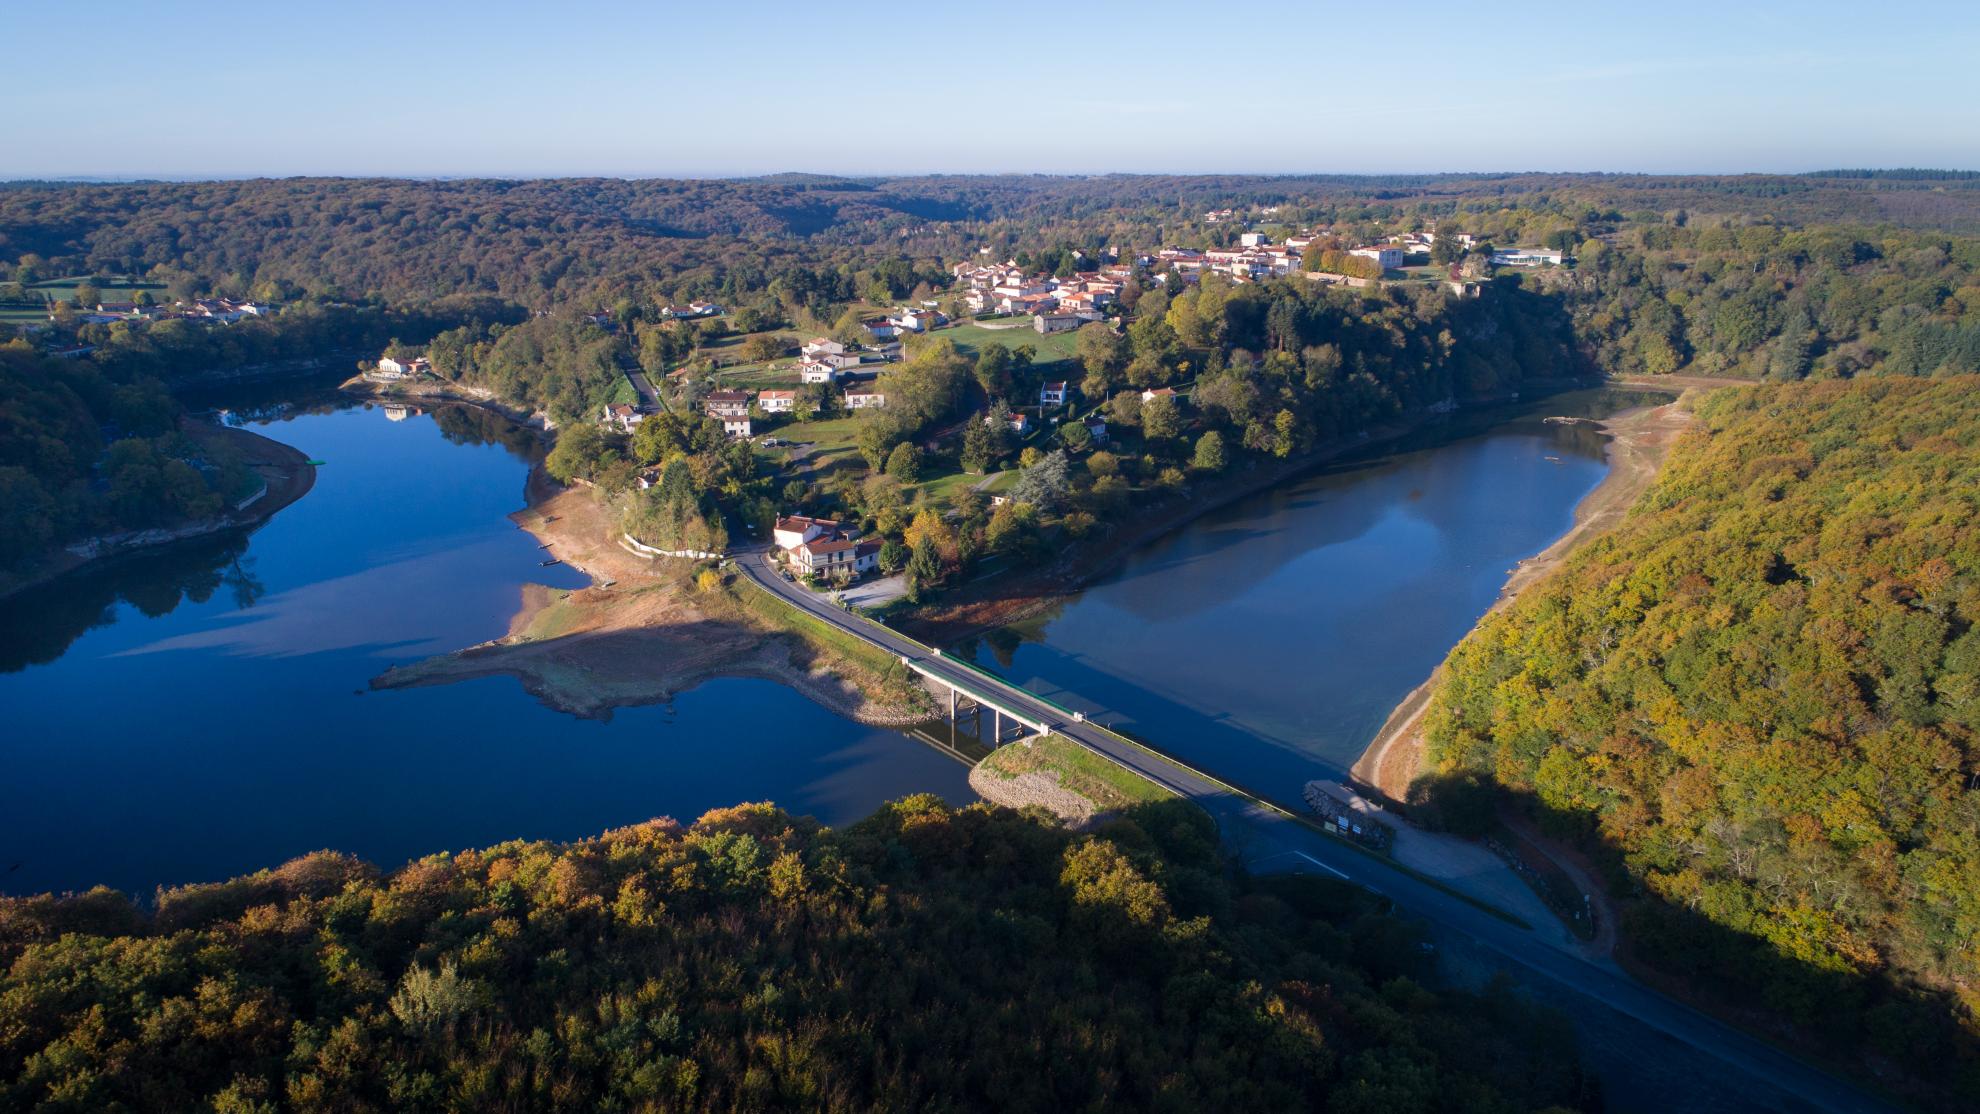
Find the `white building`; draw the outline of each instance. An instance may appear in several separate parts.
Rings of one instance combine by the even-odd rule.
[[[886,394],[876,387],[856,387],[846,391],[844,396],[847,408],[855,410],[884,408],[886,404]]]
[[[1508,266],[1532,267],[1544,265],[1563,265],[1565,258],[1564,253],[1556,250],[1517,248],[1493,252],[1492,261],[1493,265]]]
[[[1404,253],[1401,247],[1396,245],[1376,245],[1351,249],[1350,255],[1374,260],[1385,271],[1402,267]]]
[[[606,405],[601,421],[607,426],[625,433],[631,433],[646,417],[630,404],[621,404]]]
[[[763,389],[758,391],[756,398],[757,404],[764,413],[788,413],[793,411],[797,394],[794,390]]]
[[[828,579],[843,573],[857,578],[876,567],[881,544],[877,539],[860,540],[820,537],[803,543],[790,551],[791,564],[804,575]]]
[[[779,517],[773,525],[773,542],[778,549],[788,551],[793,550],[804,543],[819,537],[836,537],[841,529],[841,524],[833,520],[797,515]]]

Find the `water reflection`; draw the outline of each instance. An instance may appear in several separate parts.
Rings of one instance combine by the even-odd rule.
[[[1130,555],[1112,575],[1040,616],[956,647],[1037,691],[1280,800],[1294,799],[1305,779],[1344,773],[1401,697],[1422,680],[1494,600],[1515,562],[1542,549],[1570,526],[1573,507],[1604,475],[1605,440],[1593,427],[1543,421],[1548,416],[1593,416],[1668,399],[1593,390],[1461,418],[1308,474],[1297,481],[1211,513]]]
[[[658,706],[623,708],[608,725],[549,710],[509,678],[379,693],[367,685],[385,667],[502,635],[527,583],[574,587],[585,579],[567,567],[542,568],[536,542],[504,517],[522,504],[525,473],[540,448],[531,431],[496,415],[457,406],[397,416],[329,394],[209,399],[202,404],[265,419],[256,429],[325,462],[309,495],[251,532],[208,538],[85,570],[0,608],[0,704],[9,714],[0,759],[0,893],[110,885],[145,894],[155,885],[226,878],[330,846],[391,866],[417,855],[517,838],[575,838],[663,814],[690,820],[711,808],[764,799],[839,825],[867,815],[883,800],[920,790],[969,801],[964,764],[901,733],[848,722],[770,681],[717,679]]]

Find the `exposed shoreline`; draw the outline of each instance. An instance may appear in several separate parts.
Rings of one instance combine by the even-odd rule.
[[[508,630],[501,638],[390,669],[370,682],[375,689],[423,686],[497,675],[513,676],[545,705],[579,717],[606,720],[616,708],[656,704],[718,677],[748,677],[780,683],[835,714],[873,726],[905,726],[928,718],[924,709],[881,702],[788,638],[739,611],[725,594],[697,589],[691,575],[704,562],[643,557],[621,544],[612,512],[587,488],[558,485],[539,465],[531,468],[524,490],[525,507],[509,517],[563,563],[591,578],[590,586],[567,591],[526,584]]]
[[[1495,600],[1473,628],[1509,605],[1525,591],[1555,573],[1574,551],[1615,526],[1657,477],[1672,445],[1694,420],[1682,399],[1668,403],[1626,410],[1593,422],[1607,437],[1608,474],[1575,506],[1572,526],[1538,554],[1519,561]],[[1355,781],[1396,802],[1405,801],[1411,780],[1419,773],[1422,756],[1421,724],[1442,665],[1402,699],[1349,772]],[[1700,383],[1627,380],[1618,385],[1655,387],[1718,385]]]
[[[260,474],[267,486],[266,494],[244,510],[230,510],[209,519],[177,526],[130,532],[107,539],[80,539],[57,547],[44,566],[31,575],[14,582],[0,581],[0,601],[56,581],[69,575],[106,566],[169,546],[232,530],[254,528],[302,498],[313,486],[317,471],[306,454],[291,446],[245,429],[209,424],[182,418],[181,429],[196,440],[207,439],[229,443],[247,465]],[[93,540],[104,541],[104,547],[87,557],[72,550]]]

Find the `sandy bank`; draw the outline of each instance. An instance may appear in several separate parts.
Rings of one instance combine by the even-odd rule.
[[[1606,453],[1610,467],[1608,474],[1576,507],[1571,528],[1540,553],[1519,562],[1486,617],[1506,607],[1524,591],[1549,576],[1581,545],[1612,528],[1654,481],[1671,447],[1694,419],[1684,400],[1662,405],[1627,410],[1596,423],[1609,438]],[[1420,769],[1423,745],[1421,725],[1437,680],[1435,673],[1401,701],[1351,771],[1352,777],[1395,801],[1405,800],[1409,785]],[[1719,383],[1694,384],[1658,381],[1643,386],[1713,386]]]
[[[510,518],[544,544],[548,553],[593,579],[590,587],[567,591],[529,584],[504,637],[391,670],[371,680],[378,689],[449,683],[484,676],[510,675],[548,706],[582,717],[608,719],[615,708],[660,703],[715,677],[753,677],[785,684],[833,712],[874,725],[902,725],[926,718],[923,710],[880,702],[789,638],[742,613],[724,592],[706,592],[694,586],[695,563],[642,557],[620,544],[617,516],[586,487],[563,488],[536,467],[525,487],[528,507]]]

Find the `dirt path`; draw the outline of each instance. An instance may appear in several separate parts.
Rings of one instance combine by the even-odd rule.
[[[1610,437],[1607,452],[1610,469],[1604,480],[1577,505],[1572,527],[1542,552],[1519,562],[1487,616],[1507,606],[1525,590],[1549,576],[1581,545],[1613,527],[1652,483],[1672,445],[1692,423],[1692,413],[1682,401],[1624,411],[1598,423]],[[1421,726],[1436,679],[1435,673],[1400,703],[1350,772],[1355,779],[1395,801],[1406,800],[1409,784],[1420,770],[1423,745]],[[1648,385],[1720,385],[1716,383],[1680,384],[1672,380],[1659,380]]]

